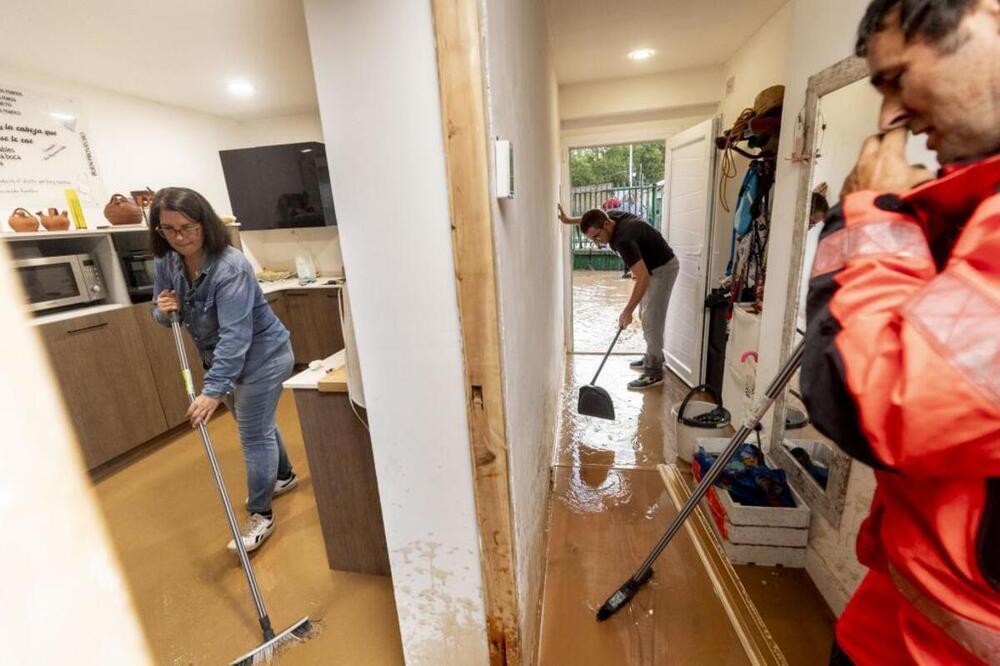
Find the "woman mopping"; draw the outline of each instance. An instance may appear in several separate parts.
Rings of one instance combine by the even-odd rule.
[[[243,254],[230,245],[227,230],[207,200],[201,194],[186,188],[169,187],[156,192],[150,211],[150,241],[155,258],[154,293],[158,295],[151,314],[158,322],[170,326],[170,313],[177,311],[199,351],[206,372],[202,390],[186,412],[193,428],[209,420],[221,401],[226,403],[237,422],[246,470],[249,495],[246,504],[250,514],[241,535],[246,551],[256,550],[276,527],[270,500],[298,485],[274,418],[283,383],[291,374],[294,362],[289,333],[268,305],[250,264]],[[231,540],[227,548],[235,552],[236,544]]]

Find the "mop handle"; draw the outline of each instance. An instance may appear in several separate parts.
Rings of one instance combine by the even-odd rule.
[[[619,327],[607,352],[604,356],[590,384],[592,385],[596,384],[597,379],[606,362],[618,340],[620,335],[624,328]]]
[[[238,555],[265,634],[272,633],[270,623],[258,585],[242,540],[230,500],[226,491],[220,467],[204,421],[198,427],[219,494],[223,504],[226,516],[237,550]],[[185,346],[183,341],[178,312],[174,311],[170,313],[171,327],[178,356],[181,366],[185,388],[190,404],[196,398]]]
[[[724,451],[720,453],[709,469],[704,474],[699,484],[674,518],[664,534],[631,579],[640,584],[648,574],[653,564],[716,480],[723,472],[739,448],[763,418],[801,364],[804,347],[804,340],[795,347],[789,358],[781,368],[766,390],[764,396],[754,408],[749,418],[745,420]]]

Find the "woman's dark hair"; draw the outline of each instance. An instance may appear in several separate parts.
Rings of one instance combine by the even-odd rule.
[[[896,5],[900,7],[900,25],[907,42],[919,37],[925,39],[932,44],[947,47],[947,43],[941,44],[943,40],[955,31],[968,10],[975,6],[976,0],[873,0],[869,5],[859,26],[855,50],[858,56],[863,57],[867,55],[867,45],[873,35],[885,29],[885,17]]]
[[[191,189],[179,187],[169,187],[158,190],[154,196],[149,213],[150,243],[151,250],[156,257],[161,257],[173,250],[167,240],[159,235],[160,217],[163,210],[182,213],[193,221],[200,223],[203,240],[203,249],[206,254],[213,255],[220,253],[231,244],[228,232],[219,217],[205,197]]]
[[[591,228],[595,227],[600,228],[604,223],[610,219],[604,210],[597,208],[586,211],[581,218],[580,225],[581,232],[585,234]]]

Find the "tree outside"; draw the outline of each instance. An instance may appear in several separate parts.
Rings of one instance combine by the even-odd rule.
[[[656,183],[664,178],[665,145],[662,141],[641,143],[570,149],[570,174],[572,187],[612,183],[615,187],[638,186]],[[630,146],[632,150],[632,177],[630,183],[629,164]]]

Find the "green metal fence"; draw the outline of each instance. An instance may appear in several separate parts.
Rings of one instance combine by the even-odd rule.
[[[593,188],[574,188],[571,201],[571,215],[578,216],[593,208],[622,209],[634,213],[645,220],[657,229],[661,229],[662,203],[662,188],[656,184],[642,186]],[[571,241],[574,258],[574,269],[607,270],[624,271],[624,262],[609,248],[599,248],[581,233],[579,228],[574,228]]]

